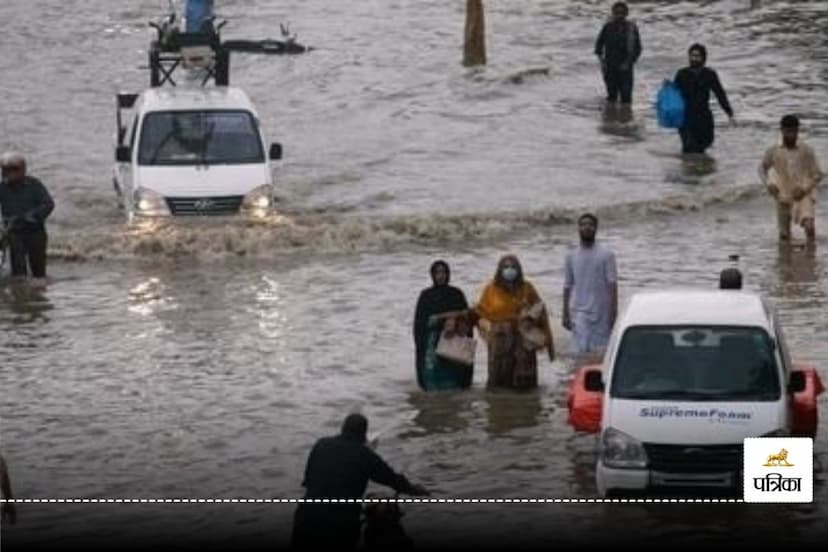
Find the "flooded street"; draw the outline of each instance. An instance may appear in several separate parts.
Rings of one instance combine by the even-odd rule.
[[[540,389],[528,394],[486,392],[485,354],[480,350],[471,391],[425,394],[416,387],[411,327],[417,295],[429,282],[428,267],[435,257],[450,261],[454,283],[474,302],[503,252],[515,252],[556,319],[560,318],[565,250],[577,240],[573,216],[586,207],[600,215],[599,238],[617,252],[621,300],[638,290],[668,286],[714,287],[729,254],[739,254],[746,286],[773,301],[796,359],[815,364],[828,382],[828,286],[826,193],[818,206],[816,251],[777,248],[773,206],[757,182],[756,167],[765,149],[776,140],[779,115],[792,110],[804,119],[803,135],[828,165],[826,94],[828,2],[764,2],[755,10],[747,0],[694,3],[634,2],[631,11],[641,30],[645,51],[636,73],[634,122],[622,125],[602,115],[603,88],[591,49],[607,3],[557,1],[487,3],[489,67],[480,73],[460,67],[464,2],[364,2],[224,0],[216,10],[230,20],[224,37],[277,37],[279,22],[290,21],[300,40],[319,49],[295,58],[236,56],[231,77],[256,102],[265,132],[285,147],[285,163],[275,172],[280,214],[265,222],[215,220],[127,225],[116,207],[111,181],[115,92],[146,87],[147,24],[164,2],[3,0],[0,15],[16,29],[0,36],[0,73],[25,76],[0,82],[0,150],[22,149],[58,204],[49,226],[52,281],[45,290],[0,286],[0,442],[20,498],[299,498],[305,459],[315,438],[336,432],[347,411],[365,412],[389,463],[432,490],[435,498],[594,498],[595,436],[575,434],[566,423],[565,393],[572,371],[571,358],[540,362]],[[471,534],[492,546],[577,542],[581,534],[616,542],[646,533],[662,539],[721,543],[743,536],[772,543],[819,543],[828,513],[828,440],[824,426],[815,441],[815,503],[781,509],[752,505],[556,504],[552,505],[406,504],[405,528],[423,548]],[[137,544],[170,537],[216,543],[249,537],[276,548],[287,544],[294,505],[228,504],[224,505],[20,505],[18,525],[3,528],[4,545],[35,542],[45,547],[112,535]],[[659,85],[685,63],[687,45],[705,41],[736,112],[736,128],[714,107],[719,128],[709,161],[684,161],[676,134],[657,127],[650,103]],[[512,77],[537,66],[548,68],[548,76]]]

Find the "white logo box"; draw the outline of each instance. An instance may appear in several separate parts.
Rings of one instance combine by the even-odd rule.
[[[812,438],[774,437],[772,438],[745,438],[743,447],[744,501],[751,503],[813,503],[813,442]]]

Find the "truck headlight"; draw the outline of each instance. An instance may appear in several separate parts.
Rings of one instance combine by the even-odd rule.
[[[600,444],[600,456],[603,462],[607,467],[616,468],[646,468],[648,463],[648,459],[642,443],[630,436],[616,429],[609,427],[602,434]]]
[[[259,211],[267,211],[273,204],[273,193],[271,185],[262,185],[252,190],[247,194],[245,196],[242,203],[242,208],[246,210]]]
[[[158,193],[147,188],[138,188],[134,194],[134,202],[136,213],[141,215],[150,216],[163,216],[170,215],[169,208],[165,199]]]

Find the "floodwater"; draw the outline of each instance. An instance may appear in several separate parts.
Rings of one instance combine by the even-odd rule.
[[[319,48],[307,55],[287,58],[238,55],[231,76],[256,101],[264,130],[285,147],[285,162],[276,169],[280,215],[259,223],[219,220],[127,226],[116,208],[110,179],[115,92],[145,87],[146,23],[165,2],[3,0],[0,19],[10,23],[0,37],[0,147],[27,151],[31,172],[45,181],[59,204],[50,223],[51,281],[46,289],[0,287],[0,437],[19,498],[296,498],[308,449],[316,438],[336,431],[343,415],[356,408],[368,415],[385,459],[442,498],[594,498],[595,437],[575,434],[566,424],[564,399],[572,362],[541,360],[541,387],[529,395],[485,392],[485,362],[479,362],[472,391],[424,395],[414,382],[411,324],[416,296],[428,283],[428,265],[438,256],[452,263],[454,281],[473,300],[504,252],[515,252],[556,317],[560,313],[563,255],[575,238],[574,215],[587,207],[602,216],[599,237],[617,252],[622,300],[636,290],[669,286],[714,287],[729,254],[740,254],[747,288],[763,292],[776,306],[796,358],[814,363],[828,380],[828,289],[824,237],[815,250],[777,248],[772,205],[757,183],[756,166],[765,148],[774,142],[779,115],[792,111],[804,117],[803,135],[828,165],[826,2],[645,2],[631,4],[645,45],[637,71],[633,122],[620,122],[602,111],[602,87],[591,48],[608,3],[588,1],[487,2],[489,67],[479,72],[460,67],[463,1],[219,1],[229,37],[277,37],[279,22],[290,21],[302,42]],[[828,448],[823,430],[815,442],[816,502],[783,510],[744,505],[406,505],[405,527],[422,547],[473,536],[490,544],[553,544],[598,535],[610,541],[646,534],[668,540],[729,542],[741,536],[782,543],[819,541],[828,502],[824,471]],[[276,548],[288,542],[292,505],[256,504],[199,506],[20,506],[18,525],[4,528],[4,544],[38,543],[44,546],[118,537],[136,543],[172,538],[221,542],[249,536]],[[688,44],[703,41],[734,105],[739,126],[729,127],[717,106],[717,140],[707,159],[682,160],[677,136],[656,126],[650,102],[661,81],[682,65]],[[549,75],[519,75],[545,67]]]

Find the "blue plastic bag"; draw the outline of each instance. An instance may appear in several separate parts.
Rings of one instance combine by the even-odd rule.
[[[186,27],[186,32],[191,33],[203,32],[203,25],[206,20],[213,16],[213,8],[214,0],[187,0],[185,11]]]
[[[658,93],[656,101],[656,110],[659,125],[666,128],[679,128],[684,124],[685,110],[685,102],[680,90],[674,82],[666,79]]]

